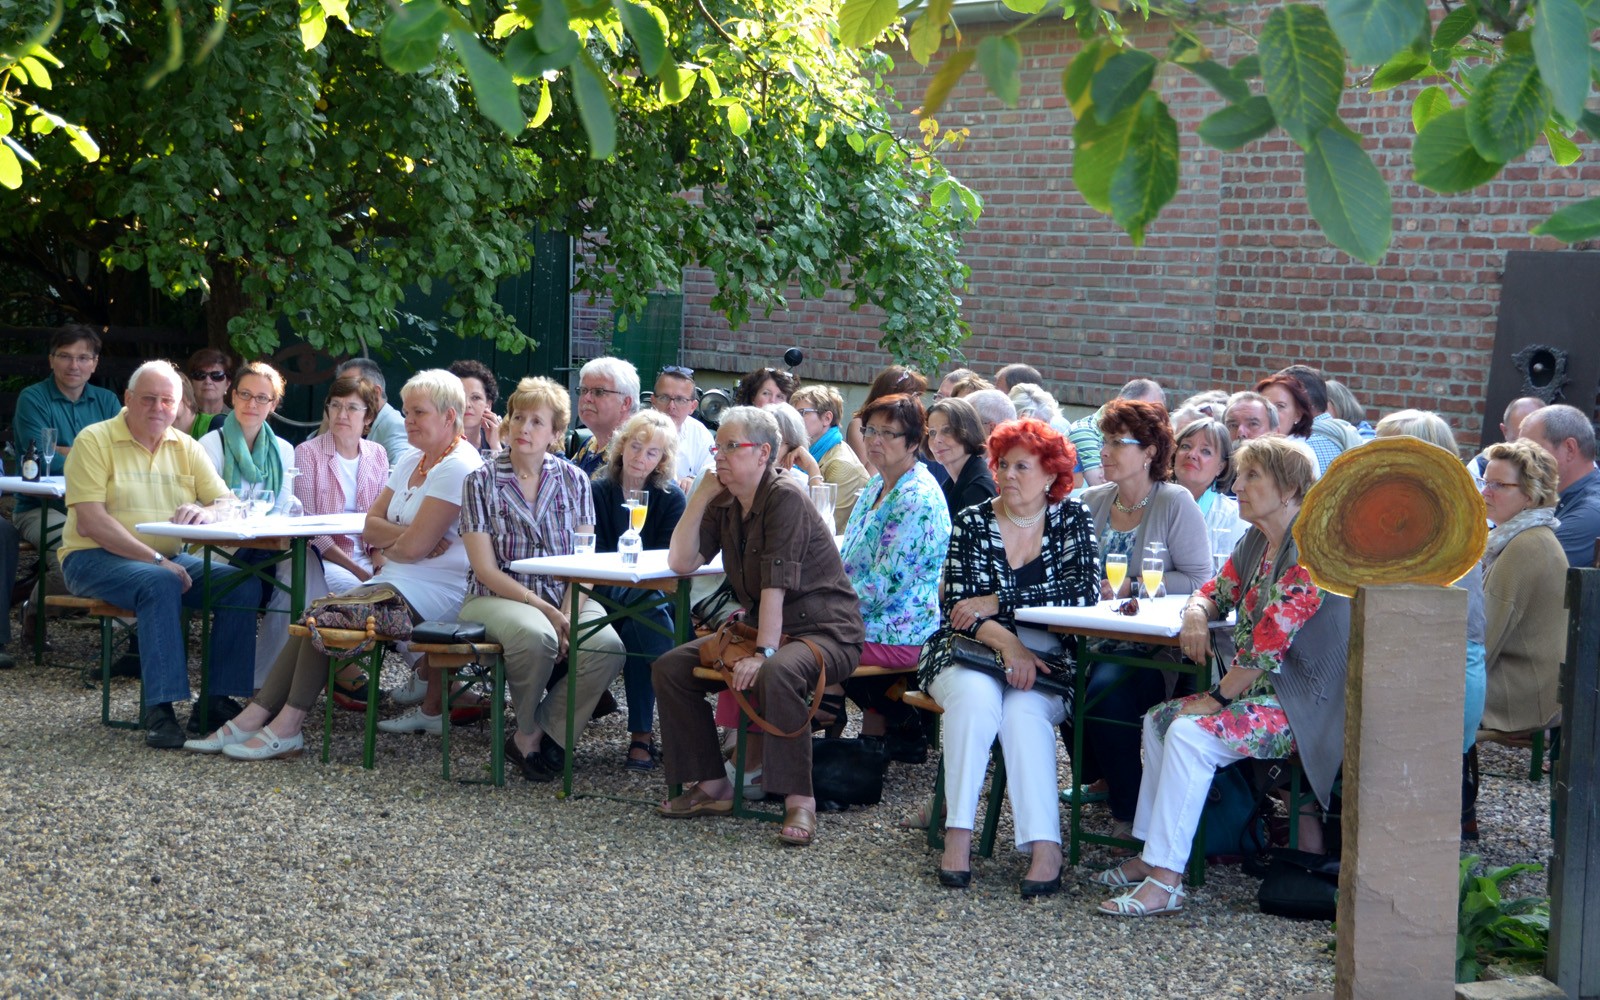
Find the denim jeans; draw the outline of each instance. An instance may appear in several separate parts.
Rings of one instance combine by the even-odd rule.
[[[95,598],[136,612],[146,706],[186,701],[190,698],[185,635],[182,628],[181,607],[200,609],[205,585],[202,558],[183,554],[171,558],[188,572],[193,583],[185,593],[176,574],[161,566],[120,557],[102,549],[73,551],[63,562],[63,573],[69,590],[75,595]],[[250,697],[253,687],[256,610],[250,607],[216,609],[211,634],[211,674],[207,691],[210,696]],[[252,587],[243,588],[249,592],[229,593],[228,580],[240,572],[214,559],[211,569],[213,587],[224,604],[256,604],[259,593]]]
[[[654,732],[655,696],[651,672],[653,661],[676,645],[672,632],[674,624],[670,609],[659,605],[637,618],[622,619],[612,624],[628,655],[623,670],[625,694],[628,710],[628,728],[630,733]],[[620,603],[629,604],[657,597],[654,592],[618,587],[601,588],[605,596]],[[642,618],[669,630],[664,634],[651,627]]]

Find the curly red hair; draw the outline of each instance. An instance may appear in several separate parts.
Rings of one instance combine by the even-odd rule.
[[[987,442],[989,468],[998,477],[998,461],[1013,449],[1020,448],[1036,456],[1043,471],[1056,477],[1047,491],[1047,501],[1052,504],[1060,502],[1075,487],[1074,468],[1077,463],[1076,449],[1066,437],[1047,423],[1033,418],[1023,418],[1003,422],[994,429]]]
[[[1155,450],[1150,460],[1149,475],[1155,481],[1165,481],[1170,475],[1176,447],[1167,411],[1162,404],[1118,398],[1104,406],[1099,428],[1107,437],[1124,435],[1137,439],[1142,447],[1154,446]]]

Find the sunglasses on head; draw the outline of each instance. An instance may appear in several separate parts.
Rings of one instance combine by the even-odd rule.
[[[670,375],[689,380],[693,380],[695,374],[693,369],[687,367],[675,365],[666,365],[661,368],[659,374]]]
[[[197,381],[208,380],[219,383],[227,380],[228,377],[226,373],[221,371],[190,371],[190,379]]]

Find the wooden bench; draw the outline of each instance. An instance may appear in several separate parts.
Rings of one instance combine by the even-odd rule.
[[[110,715],[111,667],[114,662],[118,628],[122,630],[124,646],[136,632],[135,612],[98,599],[65,595],[50,595],[45,598],[45,608],[80,610],[100,620],[100,666],[99,675],[102,698],[101,723],[111,728],[130,729],[142,728],[143,681],[141,672],[138,710],[133,720],[113,720]],[[202,677],[201,704],[205,706],[205,678]]]
[[[498,787],[504,785],[504,760],[505,722],[504,718],[505,680],[502,646],[492,643],[437,644],[411,642],[407,645],[411,652],[427,654],[429,668],[441,670],[443,687],[441,747],[443,780],[450,781],[451,690],[459,671],[488,662],[491,685],[489,706],[491,725],[491,745],[488,783]],[[475,778],[467,783],[477,783]]]
[[[366,660],[367,685],[362,766],[369,770],[374,767],[377,726],[377,711],[383,654],[388,643],[394,641],[391,637],[375,634],[376,621],[369,616],[365,630],[318,628],[324,646],[331,649],[352,650],[370,641],[370,649],[359,655]],[[338,672],[348,658],[330,657],[326,684],[323,734],[321,760],[329,763],[334,711],[334,688]],[[290,623],[289,635],[310,641],[311,631],[304,623]]]

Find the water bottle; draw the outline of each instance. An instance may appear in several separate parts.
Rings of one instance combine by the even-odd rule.
[[[618,548],[622,563],[626,565],[636,565],[639,560],[639,556],[642,549],[642,542],[639,533],[630,529],[619,538]]]

